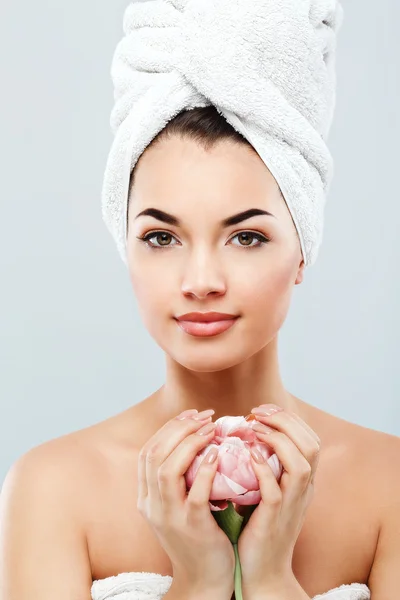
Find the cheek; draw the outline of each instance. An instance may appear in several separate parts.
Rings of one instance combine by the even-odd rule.
[[[172,318],[174,308],[172,299],[173,299],[172,291],[168,287],[171,283],[166,271],[158,269],[156,274],[152,269],[148,269],[142,264],[140,269],[130,268],[130,278],[133,290],[137,300],[139,311],[144,323],[149,330],[155,325],[158,318],[165,318],[166,311],[170,311]]]
[[[295,277],[292,261],[283,263],[276,263],[273,265],[265,265],[261,268],[247,270],[247,275],[245,280],[236,284],[240,286],[240,299],[243,303],[243,309],[247,314],[249,319],[256,317],[258,326],[263,324],[272,330],[277,330],[283,322],[287,314],[290,304],[291,295],[294,287]]]

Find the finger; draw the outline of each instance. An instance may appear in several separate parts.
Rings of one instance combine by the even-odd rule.
[[[161,438],[165,437],[165,432],[171,432],[172,429],[176,430],[177,427],[176,422],[180,423],[179,418],[183,416],[188,417],[197,413],[198,413],[197,409],[192,409],[185,411],[176,417],[166,422],[143,446],[140,451],[138,459],[138,504],[144,501],[148,494],[147,476],[146,473],[147,469],[146,465],[147,459],[147,454],[150,448]]]
[[[186,498],[186,483],[185,474],[199,453],[206,449],[214,437],[216,427],[216,423],[208,422],[203,422],[203,425],[196,431],[189,435],[181,442],[164,462],[159,469],[158,474],[158,485],[162,501],[166,512],[170,512],[178,507],[182,511],[182,505]]]
[[[157,436],[157,439],[148,450],[146,458],[146,475],[148,491],[148,498],[151,507],[154,503],[161,504],[162,500],[159,487],[159,470],[161,466],[168,457],[181,442],[188,436],[210,421],[211,417],[201,421],[190,418],[183,420],[179,420],[173,419],[170,428],[165,428],[163,435]]]
[[[270,415],[253,414],[255,418],[263,422],[273,423],[275,428],[275,422],[277,425],[277,429],[279,429],[279,424],[285,422],[285,420],[294,420],[303,426],[303,427],[318,444],[321,444],[321,440],[314,430],[297,414],[291,411],[282,410]]]
[[[285,434],[276,431],[270,434],[264,434],[255,432],[260,441],[264,441],[273,448],[284,469],[280,481],[279,486],[282,495],[281,512],[290,515],[296,520],[296,515],[303,512],[305,507],[309,505],[314,492],[314,479],[318,463],[318,454],[315,460],[311,459],[311,464],[301,453],[298,448]]]
[[[303,492],[308,486],[315,473],[318,464],[319,456],[319,448],[315,441],[310,441],[310,436],[305,437],[306,433],[304,429],[300,428],[295,430],[294,435],[294,441],[284,433],[277,431],[270,433],[262,433],[255,430],[255,433],[260,440],[272,447],[281,463],[288,476],[282,475],[281,482],[281,489],[285,495],[289,487],[297,494]]]
[[[255,532],[265,532],[278,522],[278,518],[281,510],[283,496],[278,482],[268,462],[264,461],[260,463],[254,459],[251,453],[252,466],[258,480],[262,500],[259,505],[255,510],[252,516],[252,520]]]
[[[293,412],[289,412],[290,416],[292,417],[303,426],[319,445],[321,444],[321,440],[317,434],[300,416]]]
[[[188,521],[196,527],[200,522],[204,524],[209,516],[210,510],[209,501],[213,483],[218,467],[218,445],[210,443],[197,472],[190,490],[187,497],[188,515]],[[216,456],[215,460],[208,462],[214,456]]]
[[[291,439],[306,459],[307,459],[311,466],[316,454],[319,456],[320,450],[320,444],[318,443],[316,434],[311,435],[308,429],[291,414],[286,413],[286,411],[281,411],[268,416],[256,415],[257,419],[251,426],[255,432],[257,429],[257,422],[261,424],[260,430],[264,424],[269,427],[284,434]]]

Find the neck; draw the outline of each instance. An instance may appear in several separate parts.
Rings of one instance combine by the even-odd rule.
[[[279,368],[276,337],[267,346],[244,362],[218,371],[195,371],[183,366],[167,355],[167,371],[166,382],[153,396],[153,400],[156,406],[157,413],[164,420],[169,419],[187,409],[196,408],[199,412],[212,407],[215,411],[213,421],[222,416],[245,416],[250,413],[251,409],[262,404],[273,403],[289,411],[298,412],[300,401],[285,389],[280,375]]]

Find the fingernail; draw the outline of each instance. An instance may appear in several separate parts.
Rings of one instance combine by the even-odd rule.
[[[250,451],[252,456],[257,463],[264,463],[265,461],[264,457],[262,455],[257,449],[253,448]]]
[[[190,417],[198,412],[197,409],[191,409],[189,410],[183,411],[181,414],[176,417],[176,419],[181,420]]]
[[[255,414],[266,416],[272,415],[273,414],[284,410],[283,408],[275,405],[262,405],[262,406],[252,409],[250,413]]]
[[[203,420],[211,416],[215,413],[215,410],[213,409],[208,409],[197,414],[192,417],[195,420]]]
[[[216,424],[212,422],[205,425],[198,430],[197,431],[196,433],[199,435],[206,435],[210,433],[215,429],[216,425]]]
[[[216,459],[218,455],[218,451],[216,448],[212,448],[207,454],[204,460],[204,461],[206,464],[210,464],[214,462]]]

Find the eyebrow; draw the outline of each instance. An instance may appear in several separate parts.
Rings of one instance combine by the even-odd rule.
[[[223,219],[220,223],[220,225],[225,228],[239,223],[252,217],[260,215],[265,215],[276,218],[272,213],[258,208],[252,208]],[[147,208],[138,214],[135,218],[136,219],[141,216],[151,216],[158,220],[174,226],[181,227],[181,221],[173,215],[159,209],[153,208]]]

